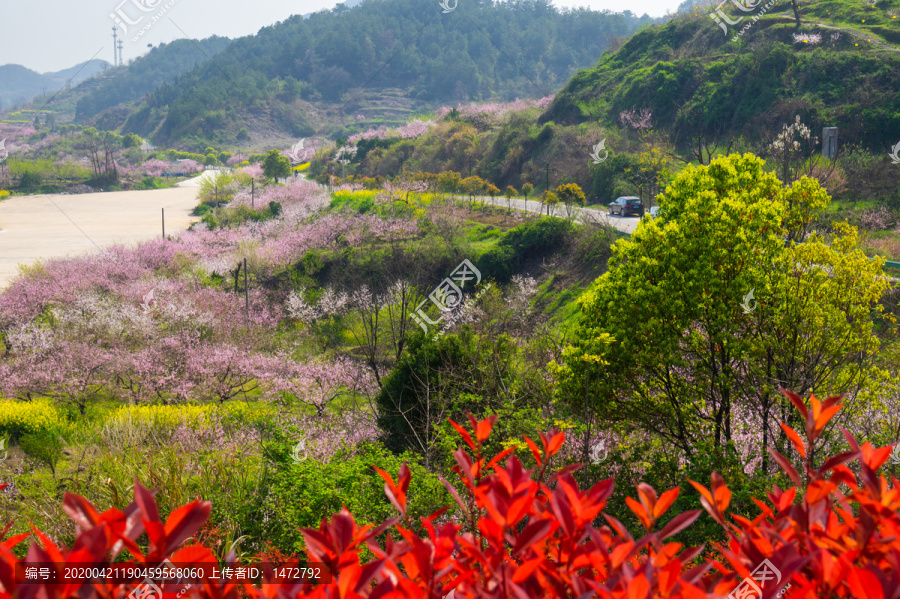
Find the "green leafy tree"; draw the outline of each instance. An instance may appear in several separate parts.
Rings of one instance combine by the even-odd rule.
[[[430,467],[442,457],[449,457],[452,448],[442,448],[442,426],[448,417],[458,421],[468,412],[476,414],[495,412],[505,404],[517,400],[511,395],[518,379],[516,344],[506,335],[500,334],[493,337],[476,335],[468,325],[457,334],[448,334],[435,340],[418,333],[410,339],[407,351],[390,374],[383,379],[383,386],[375,399],[378,425],[385,434],[385,444],[394,451],[411,450],[425,457],[426,466]]]
[[[486,182],[478,176],[471,176],[461,180],[461,189],[470,197],[470,208],[474,201],[476,196],[483,192],[486,185]]]
[[[518,191],[512,186],[508,185],[505,191],[505,195],[507,199],[508,214],[511,212],[511,201],[514,196],[518,195]]]
[[[277,183],[279,178],[285,179],[291,175],[292,171],[289,159],[281,154],[278,150],[272,149],[267,153],[263,163],[263,173],[266,178],[273,180]]]
[[[55,478],[57,465],[63,456],[63,445],[58,431],[54,429],[47,430],[24,435],[20,439],[19,443],[24,453],[50,468],[52,474]]]
[[[524,197],[527,203],[528,196],[532,193],[532,192],[534,188],[532,184],[527,182],[523,184],[522,188],[522,192]]]
[[[462,177],[458,172],[452,171],[445,171],[436,176],[437,185],[441,191],[448,193],[456,193],[461,189],[462,183]]]
[[[486,182],[485,190],[492,199],[492,204],[494,203],[496,196],[500,194],[501,190],[496,186],[492,183]]]
[[[561,365],[554,368],[565,392],[577,409],[595,413],[602,424],[647,432],[692,460],[705,451],[727,452],[738,436],[767,469],[767,445],[787,454],[790,447],[777,423],[793,414],[778,387],[795,390],[802,395],[850,393],[847,402],[862,402],[860,391],[872,383],[874,360],[882,345],[874,331],[875,319],[882,311],[879,301],[888,288],[880,260],[871,260],[858,248],[855,228],[839,224],[829,245],[821,236],[802,234],[830,199],[816,181],[805,177],[785,188],[757,156],[734,154],[701,167],[687,166],[659,198],[667,218],[641,222],[631,238],[616,242],[608,271],[584,294],[576,342],[566,350]],[[785,243],[791,237],[804,239],[800,244]]]
[[[542,204],[547,206],[547,214],[550,215],[551,210],[551,206],[555,206],[559,203],[559,199],[557,195],[553,192],[546,189],[542,197]]]
[[[126,149],[140,147],[142,143],[141,138],[137,135],[133,133],[129,133],[122,138],[123,147]]]

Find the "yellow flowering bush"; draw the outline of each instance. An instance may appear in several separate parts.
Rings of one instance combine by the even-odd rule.
[[[0,200],[2,200],[10,196],[10,192],[6,190],[0,190]]]
[[[62,412],[57,409],[49,400],[36,400],[29,402],[13,400],[9,401],[0,401],[0,436],[9,437],[16,442],[22,435],[54,430],[59,431],[67,427],[67,423]]]

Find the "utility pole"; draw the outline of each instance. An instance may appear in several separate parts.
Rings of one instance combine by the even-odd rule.
[[[165,239],[165,223],[164,208],[162,208],[162,238]]]
[[[244,268],[245,290],[245,299],[246,313],[248,321],[250,317],[249,300],[248,273],[247,275],[247,261],[246,256],[243,261]]]
[[[255,191],[255,179],[251,178],[251,207],[255,209],[255,201],[254,197]]]
[[[113,63],[112,63],[114,67],[118,65],[119,61],[117,51],[118,46],[117,35],[117,29],[114,25],[112,28],[114,41],[113,45],[114,57]]]
[[[545,162],[545,167],[546,191],[548,192],[550,191],[549,176],[549,161]],[[550,207],[548,202],[547,209],[547,215],[549,216]]]
[[[123,41],[119,39],[118,43],[119,65],[119,66],[123,66],[124,65],[123,52],[122,53],[123,47]]]

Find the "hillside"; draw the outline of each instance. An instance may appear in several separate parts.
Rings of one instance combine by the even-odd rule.
[[[540,121],[562,124],[597,122],[605,126],[616,124],[623,110],[647,108],[653,113],[653,127],[667,131],[682,147],[699,134],[706,137],[770,137],[797,115],[818,134],[823,126],[839,127],[841,144],[860,144],[869,149],[887,150],[900,136],[900,41],[900,2],[893,0],[872,5],[830,1],[804,4],[798,32],[790,4],[777,4],[741,35],[737,35],[746,23],[732,27],[726,36],[701,8],[663,24],[640,31],[616,52],[603,57],[595,67],[580,72],[562,89]]]
[[[709,18],[708,8],[697,7],[668,21],[642,29],[620,47],[604,54],[596,66],[576,73],[547,107],[488,104],[440,110],[436,124],[411,139],[392,131],[370,132],[361,146],[358,137],[350,137],[350,165],[331,164],[335,150],[319,155],[310,172],[327,178],[329,170],[359,177],[392,177],[400,173],[453,171],[481,177],[502,188],[532,183],[538,191],[572,182],[584,189],[589,203],[607,203],[619,195],[637,195],[650,203],[685,164],[708,163],[711,157],[731,152],[752,152],[776,164],[779,159],[771,144],[789,126],[798,121],[810,132],[793,158],[801,172],[816,177],[836,200],[900,206],[900,169],[892,168],[888,154],[900,139],[900,53],[894,41],[900,28],[898,1],[860,7],[832,1],[803,5],[799,33],[791,6],[776,7],[756,21],[732,27],[730,38]],[[838,157],[834,163],[821,160],[823,127],[838,127]],[[598,145],[600,161],[591,157]]]
[[[98,74],[110,66],[106,61],[96,59],[56,72],[51,72],[40,74],[20,65],[8,64],[0,66],[0,110],[10,107],[14,104],[23,103],[42,93],[51,93],[63,88],[67,84],[73,85]]]
[[[368,95],[386,88],[402,91],[396,107],[413,113],[440,103],[492,98],[541,97],[550,94],[580,68],[593,64],[614,38],[631,34],[650,18],[581,9],[563,12],[543,1],[470,3],[444,15],[432,0],[371,0],[353,8],[341,6],[306,17],[296,16],[260,31],[257,35],[238,39],[213,60],[198,66],[173,82],[156,90],[122,123],[124,131],[152,137],[157,144],[183,143],[194,139],[234,143],[248,121],[266,121],[289,136],[307,136],[320,129],[337,136],[360,130],[359,121],[380,123]],[[320,116],[313,107],[332,111],[328,117]]]
[[[149,53],[134,60],[125,69],[116,69],[114,76],[96,84],[84,87],[88,92],[77,101],[75,119],[79,122],[85,122],[111,107],[139,99],[194,67],[201,62],[205,62],[215,56],[227,47],[231,40],[221,37],[216,36],[203,40],[177,40],[154,47]]]

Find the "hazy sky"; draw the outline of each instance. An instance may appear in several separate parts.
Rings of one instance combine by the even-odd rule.
[[[112,30],[115,23],[109,14],[117,12],[133,22],[146,15],[138,25],[126,25],[128,32],[123,48],[125,61],[147,52],[147,43],[156,44],[186,37],[197,38],[220,35],[232,38],[255,33],[261,28],[285,19],[294,14],[304,14],[335,6],[335,0],[0,0],[0,64],[20,64],[40,73],[65,69],[95,57],[113,62]],[[681,0],[636,0],[626,3],[609,0],[553,0],[558,7],[587,6],[596,10],[620,11],[627,9],[639,15],[662,16],[668,9],[674,12]],[[153,16],[164,10],[165,14],[137,41],[132,41],[134,34],[147,24]],[[141,12],[138,5],[154,9],[148,12]]]

